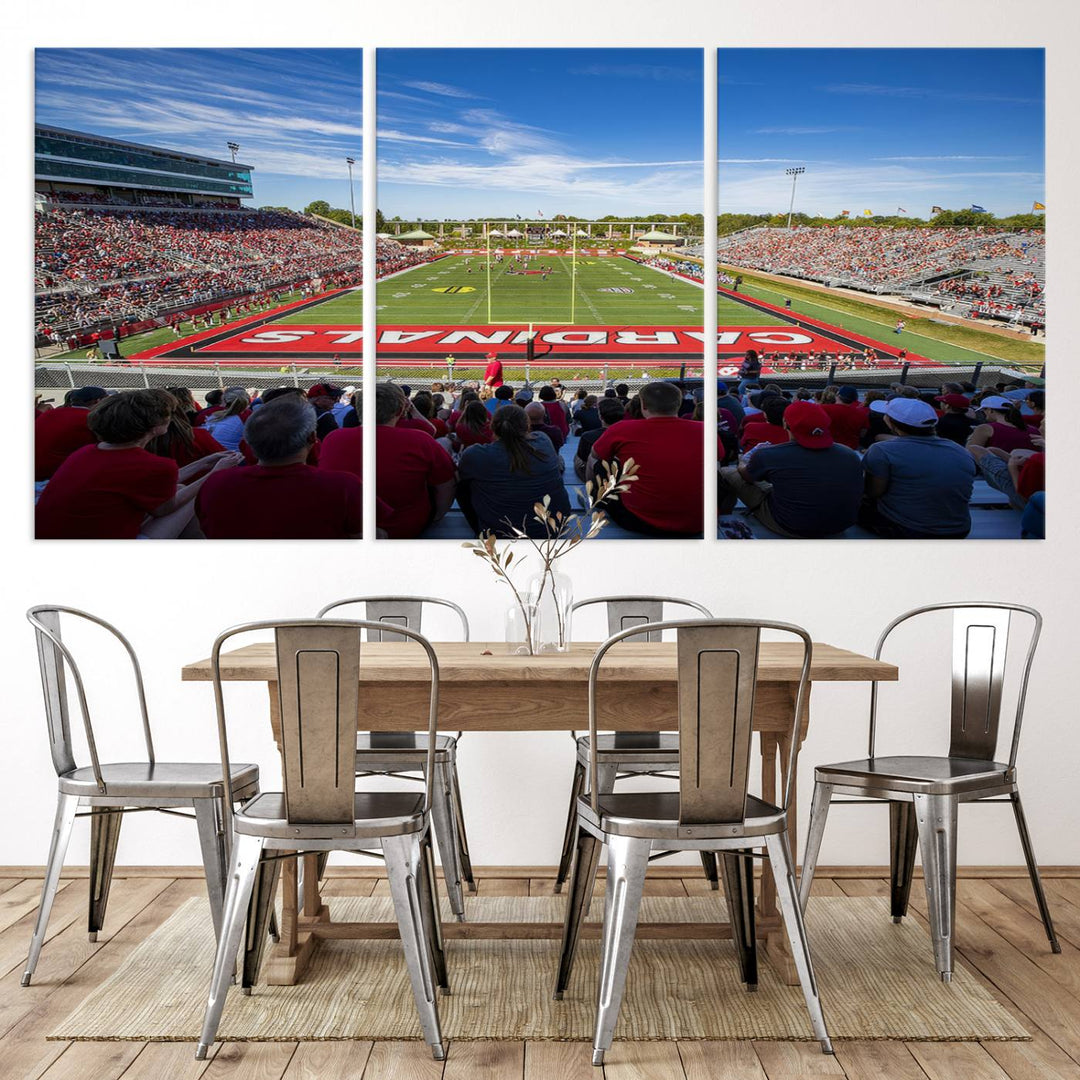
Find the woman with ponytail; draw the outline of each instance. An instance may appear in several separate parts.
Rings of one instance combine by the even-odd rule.
[[[968,447],[982,447],[998,449],[1008,454],[1017,449],[1028,450],[1036,449],[1033,439],[1039,436],[1038,430],[1029,426],[1020,411],[1018,403],[1002,396],[992,395],[983,399],[979,406],[985,417],[984,422],[974,428],[967,442]]]
[[[562,480],[559,458],[549,437],[541,432],[532,432],[524,409],[516,405],[505,405],[492,417],[492,430],[496,441],[486,445],[477,444],[464,449],[459,462],[458,502],[475,534],[490,530],[499,536],[512,536],[512,528],[523,528],[530,536],[541,537],[546,535],[544,527],[534,520],[534,504],[549,495],[551,512],[568,514],[571,508],[569,496]]]

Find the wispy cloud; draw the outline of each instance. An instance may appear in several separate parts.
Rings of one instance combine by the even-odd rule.
[[[948,100],[1007,104],[1042,105],[1041,101],[1033,98],[1004,94],[998,91],[982,91],[969,89],[945,90],[938,88],[865,83],[838,83],[824,86],[822,89],[829,93],[865,96],[877,96],[907,99],[939,98]]]
[[[657,82],[664,81],[687,82],[699,81],[702,75],[699,56],[689,62],[685,68],[669,65],[631,64],[593,64],[570,69],[568,73],[572,75],[581,75],[605,78],[625,78],[647,80]]]
[[[753,130],[751,134],[762,135],[811,136],[853,131],[856,128],[837,126],[778,126],[776,127],[764,127]]]
[[[418,80],[420,81],[408,81],[403,83],[405,86],[431,94],[450,98],[473,99],[481,96],[463,88],[440,82]]]
[[[871,160],[880,161],[905,162],[920,162],[977,161],[1008,161],[1023,160],[1023,155],[898,155],[874,158]]]

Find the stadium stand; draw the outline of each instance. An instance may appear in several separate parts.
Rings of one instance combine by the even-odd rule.
[[[797,227],[791,230],[761,226],[720,238],[717,256],[726,264],[868,292],[897,295],[965,315],[1039,326],[1044,325],[1045,237],[1041,229],[1004,233],[977,228],[949,228]],[[986,295],[969,290],[985,288],[990,290]]]

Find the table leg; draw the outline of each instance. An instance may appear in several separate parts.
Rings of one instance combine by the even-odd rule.
[[[782,981],[789,985],[798,985],[798,977],[782,923],[777,924],[776,888],[771,873],[767,869],[763,874],[759,896],[758,913],[761,919],[773,919],[775,928],[767,933],[765,941],[766,956]],[[762,757],[762,791],[764,800],[775,804],[781,800],[787,785],[791,750],[791,735],[785,732],[763,731],[761,735]],[[794,858],[797,864],[798,840],[797,798],[798,756],[808,728],[809,690],[796,732],[795,759],[792,763],[794,770],[788,813],[789,840]],[[789,709],[793,710],[795,688],[792,686]],[[779,792],[777,781],[777,766],[779,762]]]

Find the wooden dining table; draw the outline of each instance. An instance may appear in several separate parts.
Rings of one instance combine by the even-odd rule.
[[[440,676],[438,727],[445,731],[580,731],[588,727],[587,694],[589,670],[597,643],[574,643],[567,652],[530,655],[511,653],[506,643],[434,642]],[[676,643],[630,641],[615,646],[606,656],[598,677],[598,731],[670,731],[679,729]],[[295,858],[282,863],[282,912],[280,941],[271,947],[264,968],[268,983],[287,986],[299,981],[320,938],[384,938],[398,936],[395,923],[333,922],[320,894],[315,855],[306,854],[301,890]],[[429,709],[430,677],[427,657],[415,642],[365,642],[361,650],[359,731],[416,731],[426,728]],[[802,644],[766,641],[761,644],[752,724],[760,739],[760,797],[773,803],[786,784],[796,692],[802,665]],[[221,655],[222,681],[266,683],[268,690],[270,727],[280,748],[280,708],[274,645],[269,642],[251,644]],[[814,643],[810,682],[896,681],[899,671],[894,665],[824,643]],[[797,983],[769,874],[763,874],[758,895],[756,927],[770,961],[787,983]],[[445,938],[561,937],[561,923],[497,923],[468,921],[444,925]],[[639,937],[728,937],[730,925],[718,923],[641,923]],[[182,667],[183,681],[212,680],[209,658]],[[796,761],[810,722],[810,692],[795,730]],[[793,782],[789,817],[792,849],[797,852],[795,791]]]

